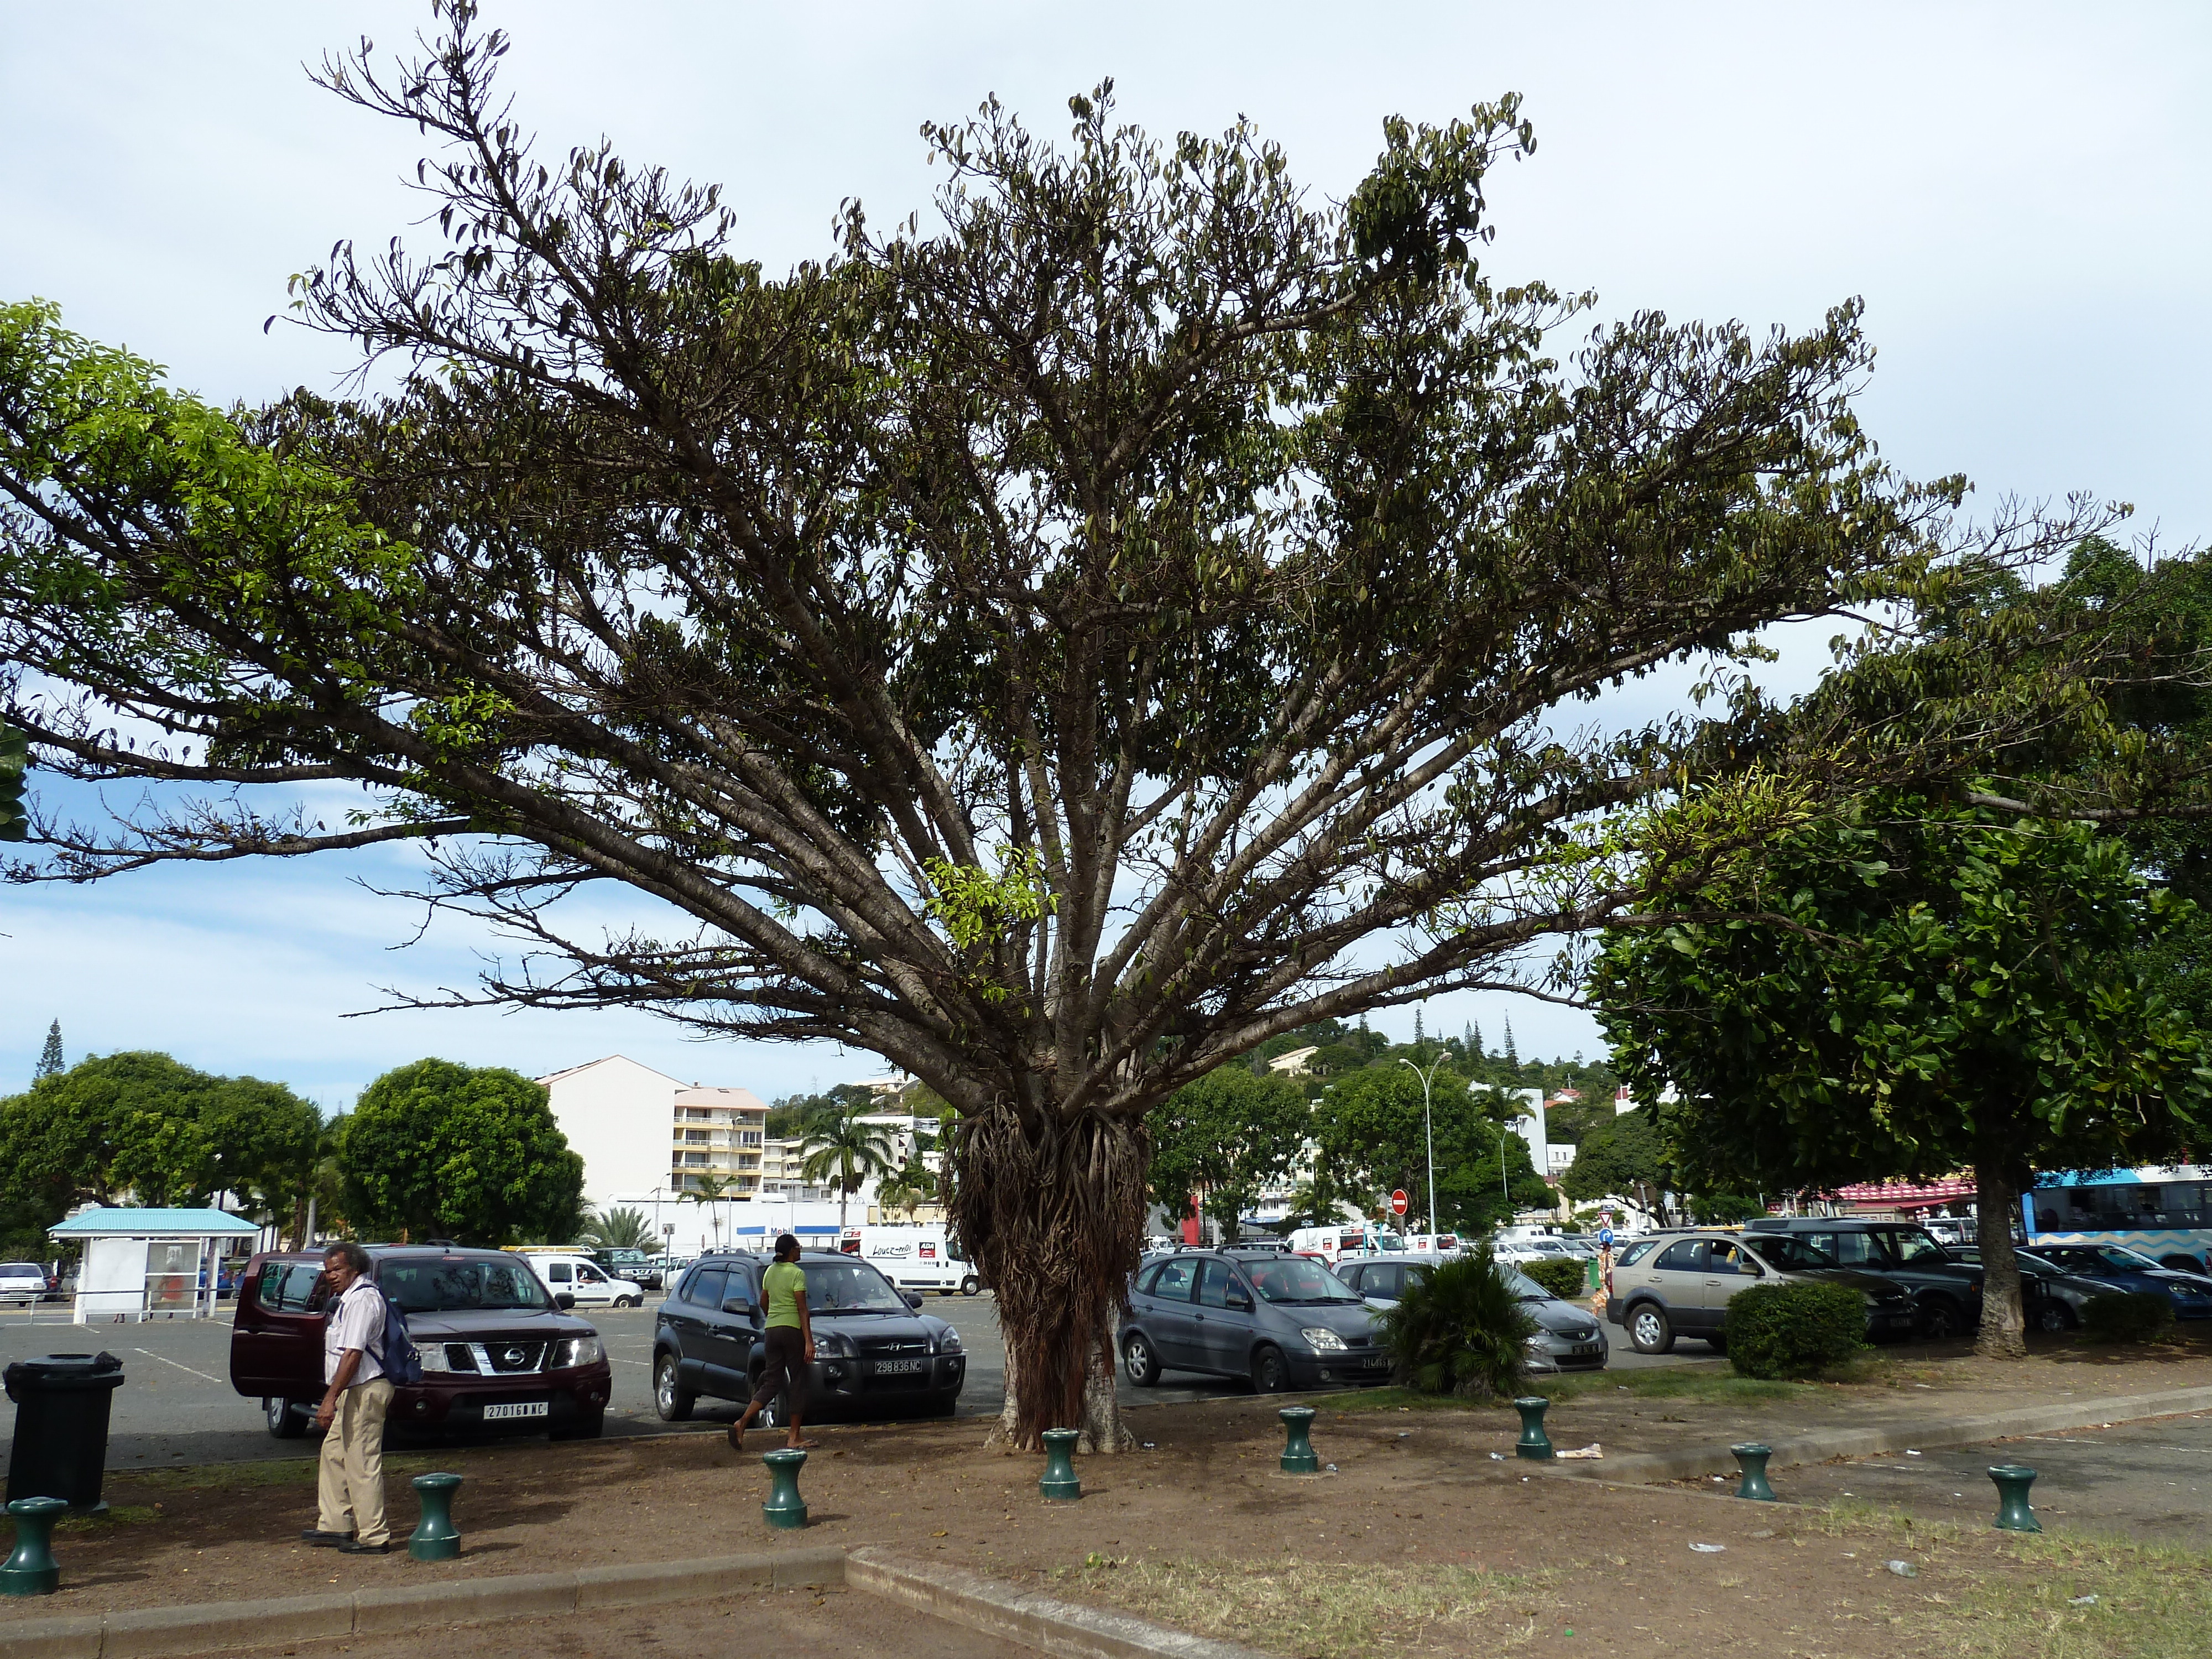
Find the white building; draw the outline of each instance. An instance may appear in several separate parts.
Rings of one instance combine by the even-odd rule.
[[[1544,1171],[1547,1177],[1555,1180],[1563,1175],[1574,1163],[1578,1149],[1577,1143],[1547,1143],[1546,1146],[1546,1161]]]

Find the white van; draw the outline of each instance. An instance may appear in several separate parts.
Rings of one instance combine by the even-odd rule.
[[[554,1296],[572,1295],[576,1307],[641,1308],[645,1295],[642,1285],[633,1280],[609,1276],[591,1257],[580,1252],[526,1247],[513,1252],[525,1256]]]
[[[975,1296],[983,1286],[975,1267],[959,1257],[957,1238],[941,1224],[869,1224],[860,1227],[858,1255],[878,1269],[901,1290],[928,1291]]]
[[[1354,1223],[1295,1229],[1288,1238],[1291,1251],[1318,1257],[1332,1266],[1346,1257],[1373,1254],[1396,1254],[1403,1251],[1405,1240],[1400,1234]]]

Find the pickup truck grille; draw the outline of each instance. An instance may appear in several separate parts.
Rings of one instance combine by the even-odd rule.
[[[482,1343],[448,1342],[443,1346],[451,1371],[483,1375],[514,1375],[536,1372],[543,1369],[548,1346],[544,1340],[517,1340]]]

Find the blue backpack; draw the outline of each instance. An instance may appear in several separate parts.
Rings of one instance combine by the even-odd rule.
[[[411,1338],[401,1306],[383,1295],[379,1287],[380,1297],[384,1301],[385,1311],[382,1337],[377,1358],[386,1376],[397,1387],[420,1383],[423,1374],[419,1355]]]

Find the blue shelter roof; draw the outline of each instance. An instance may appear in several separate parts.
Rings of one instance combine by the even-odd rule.
[[[256,1224],[216,1208],[198,1208],[103,1206],[84,1212],[48,1230],[49,1237],[206,1237],[257,1236],[262,1230]]]

